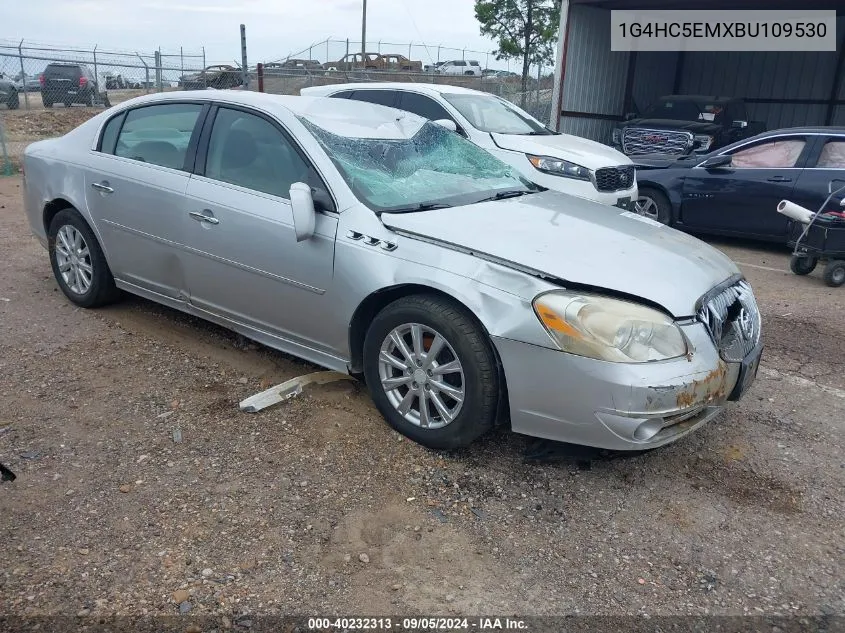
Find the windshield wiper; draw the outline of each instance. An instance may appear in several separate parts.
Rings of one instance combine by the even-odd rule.
[[[479,200],[477,202],[491,201],[517,197],[530,194],[535,192],[528,190],[503,190],[505,191],[500,191],[493,195]]]
[[[384,213],[405,213],[416,212],[440,209],[449,208],[453,205],[432,202],[430,203],[420,203],[415,205],[387,208],[380,211],[379,214]]]

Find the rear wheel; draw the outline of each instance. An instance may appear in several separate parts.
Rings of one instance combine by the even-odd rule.
[[[433,449],[449,449],[468,445],[492,427],[495,421],[499,392],[499,380],[494,354],[488,337],[464,308],[449,300],[434,295],[415,295],[399,299],[386,307],[375,317],[367,333],[364,345],[364,375],[375,405],[393,428],[416,442]]]
[[[637,213],[667,225],[671,225],[671,204],[668,198],[660,191],[656,189],[646,187],[640,189],[635,208]]]
[[[86,222],[76,210],[68,208],[58,212],[51,222],[48,233],[49,240],[48,245],[51,264],[56,279],[64,294],[75,304],[87,308],[97,307],[112,302],[120,296],[103,253],[92,231]]]
[[[845,260],[831,260],[826,266],[823,274],[823,278],[826,284],[831,287],[839,287],[845,284]]]
[[[819,258],[807,256],[797,256],[793,255],[790,261],[790,268],[793,273],[797,275],[806,275],[812,272],[816,268]]]

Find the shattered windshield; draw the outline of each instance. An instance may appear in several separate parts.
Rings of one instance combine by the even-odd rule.
[[[528,135],[549,135],[554,133],[537,120],[515,106],[495,97],[471,94],[443,93],[442,97],[451,104],[476,128],[484,132],[505,134]]]
[[[400,139],[356,138],[336,135],[301,117],[302,122],[321,144],[357,197],[376,212],[407,212],[470,204],[484,200],[532,193],[542,189],[517,174],[514,169],[455,133],[431,122],[424,123],[412,138]]]

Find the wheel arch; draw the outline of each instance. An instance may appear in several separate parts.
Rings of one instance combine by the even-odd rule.
[[[70,201],[63,197],[57,197],[45,204],[42,211],[42,219],[44,230],[46,235],[49,235],[49,228],[54,217],[61,211],[65,209],[72,209],[79,212],[78,208]],[[90,222],[86,219],[86,221],[90,226]]]
[[[437,296],[452,302],[463,308],[473,321],[485,335],[495,359],[500,387],[497,407],[499,420],[509,414],[509,403],[506,377],[501,359],[488,329],[467,302],[444,290],[424,284],[409,282],[394,285],[374,291],[359,304],[353,314],[349,327],[350,374],[359,376],[363,374],[363,352],[364,342],[369,325],[377,314],[389,304],[404,297],[424,294]]]

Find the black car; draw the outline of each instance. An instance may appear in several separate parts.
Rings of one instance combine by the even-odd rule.
[[[637,118],[630,117],[613,131],[613,145],[628,156],[658,153],[685,155],[693,153],[705,153],[763,132],[766,126],[760,122],[749,121],[744,101],[737,98],[691,95],[662,96]]]
[[[0,104],[6,104],[9,109],[17,109],[19,106],[19,85],[8,76],[0,72]]]
[[[102,104],[106,107],[110,107],[108,96],[106,92],[101,90],[98,82],[94,74],[89,67],[83,64],[61,63],[52,63],[47,65],[40,77],[41,85],[42,101],[45,108],[50,108],[56,103],[62,103],[67,107],[77,103],[93,106]]]
[[[637,212],[666,224],[693,232],[741,236],[785,243],[791,229],[791,220],[776,211],[777,204],[785,199],[815,211],[827,198],[829,181],[839,179],[845,185],[845,128],[810,127],[783,129],[764,133],[702,156],[642,156],[633,158],[636,165],[639,190]],[[830,211],[841,211],[840,198],[829,202]]]

